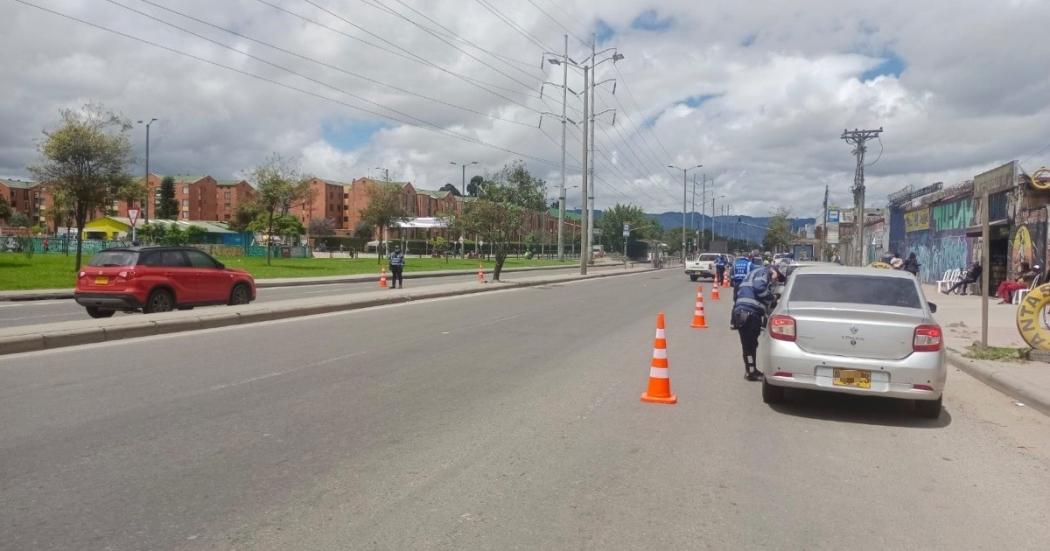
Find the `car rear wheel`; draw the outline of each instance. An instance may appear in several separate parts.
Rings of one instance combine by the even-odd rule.
[[[769,384],[767,380],[763,378],[762,387],[762,394],[763,402],[767,404],[775,404],[784,400],[784,387],[779,387]]]
[[[918,415],[925,418],[934,419],[938,419],[941,413],[943,396],[935,400],[919,400],[915,401],[915,410]]]
[[[695,282],[699,279],[699,276],[695,274],[691,274],[689,275],[690,281]]]
[[[148,313],[170,312],[174,307],[174,297],[169,291],[162,289],[152,291],[143,309],[143,313]]]
[[[107,318],[111,317],[115,314],[114,310],[101,309],[97,307],[91,306],[87,306],[86,310],[89,316],[96,319],[103,318]]]
[[[238,284],[232,289],[228,305],[242,305],[247,304],[251,301],[250,295],[250,291],[247,285],[243,284]]]

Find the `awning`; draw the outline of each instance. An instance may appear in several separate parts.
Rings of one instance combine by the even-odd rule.
[[[443,219],[435,217],[418,217],[396,222],[392,227],[403,229],[432,229],[447,228],[448,226],[447,222]]]
[[[982,225],[967,227],[966,234],[967,237],[979,237],[983,234]],[[993,221],[989,221],[990,234],[992,229],[1009,225],[1009,219],[1000,219]]]

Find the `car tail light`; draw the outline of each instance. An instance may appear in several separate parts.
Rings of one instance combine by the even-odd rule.
[[[80,271],[78,274],[78,278],[82,278],[86,276],[86,272],[84,271]]]
[[[914,384],[912,389],[919,390],[928,391],[932,391],[934,390],[932,386],[921,384]]]
[[[136,272],[132,270],[126,270],[118,273],[118,277],[127,280],[131,280],[136,276]]]
[[[780,377],[793,378],[793,373],[789,372],[782,371],[778,371],[773,374],[774,377]]]
[[[913,350],[917,352],[936,351],[941,350],[943,343],[943,333],[941,328],[937,325],[921,325],[915,328],[913,343]]]
[[[784,315],[775,315],[770,318],[769,325],[770,336],[775,339],[794,342],[796,339],[796,322],[794,318]]]

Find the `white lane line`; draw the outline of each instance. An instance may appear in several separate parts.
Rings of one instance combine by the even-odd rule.
[[[73,304],[73,300],[69,299],[64,300],[57,299],[53,300],[29,301],[23,301],[7,302],[0,304],[0,308],[24,307],[31,306],[41,306],[63,304]]]

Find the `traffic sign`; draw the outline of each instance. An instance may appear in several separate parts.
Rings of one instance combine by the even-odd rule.
[[[630,231],[630,224],[625,222],[623,225],[623,237],[629,237]]]
[[[128,215],[132,228],[136,225],[139,214],[139,209],[128,209]]]

